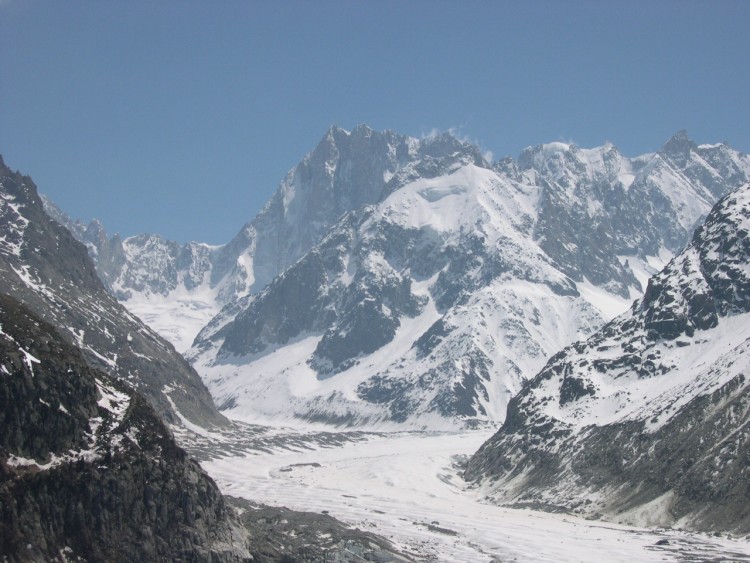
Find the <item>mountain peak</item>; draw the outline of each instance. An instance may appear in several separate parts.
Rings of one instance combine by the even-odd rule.
[[[373,133],[373,129],[369,126],[367,124],[361,123],[363,124],[359,124],[352,130],[352,134],[361,134],[365,136],[369,136],[368,135]]]
[[[570,169],[577,169],[584,166],[585,157],[584,152],[591,154],[601,150],[601,146],[594,149],[581,149],[577,144],[557,141],[524,148],[518,158],[518,166],[520,170],[527,170],[532,169],[545,174],[550,174],[554,177],[558,177]]]
[[[327,130],[313,151],[314,152],[322,147],[336,147],[342,140],[347,139],[351,136],[350,132],[342,128],[337,125],[333,124]]]
[[[681,129],[672,136],[668,142],[673,142],[671,141],[680,142],[685,142],[690,141],[689,135],[686,129]]]
[[[692,150],[696,149],[696,145],[689,137],[687,131],[683,129],[674,134],[659,150],[659,154],[668,158],[681,161],[687,158]]]
[[[421,139],[421,153],[432,158],[442,159],[446,158],[450,159],[458,157],[464,162],[471,162],[476,165],[482,167],[489,167],[489,164],[478,146],[470,141],[459,138],[450,131],[444,131],[440,132],[434,131]]]
[[[343,134],[349,135],[349,131],[346,130],[335,124],[331,124],[328,129],[325,136]]]

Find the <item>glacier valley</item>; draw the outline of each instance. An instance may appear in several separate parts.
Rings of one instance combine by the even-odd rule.
[[[235,508],[231,510],[209,484],[218,533],[209,553],[244,561],[270,547],[226,548],[259,508],[246,502],[325,514],[372,536],[336,544],[338,560],[357,560],[365,554],[381,561],[750,561],[750,386],[750,157],[723,144],[697,144],[681,131],[653,153],[627,158],[610,144],[588,149],[559,141],[524,149],[518,157],[489,162],[478,147],[444,133],[419,139],[360,126],[349,132],[334,126],[285,178],[266,206],[225,245],[181,244],[150,233],[126,238],[108,234],[102,224],[74,221],[2,163],[0,270],[8,294],[60,329],[69,345],[80,348],[97,381],[122,380],[143,395],[162,420]],[[34,357],[10,335],[14,373],[34,378]],[[13,472],[52,467],[18,454],[8,457]],[[209,478],[192,466],[185,470],[202,488]],[[58,261],[46,262],[31,249],[48,248]],[[108,402],[91,391],[90,412]],[[301,527],[277,532],[293,544]],[[289,518],[276,514],[269,522],[289,525]],[[137,439],[127,451],[140,461]],[[317,541],[331,540],[331,533],[317,531]],[[79,442],[89,430],[70,430]]]

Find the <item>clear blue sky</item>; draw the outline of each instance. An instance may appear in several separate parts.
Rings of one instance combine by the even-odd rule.
[[[111,233],[155,232],[179,241],[227,242],[263,206],[288,170],[315,146],[331,123],[349,129],[360,123],[416,136],[451,127],[498,157],[518,154],[523,147],[556,140],[572,140],[585,147],[611,140],[628,156],[652,151],[684,127],[697,142],[727,141],[739,150],[750,151],[750,2],[746,1],[422,1],[337,1],[261,2],[0,0],[0,150],[8,165],[27,174],[69,214],[82,219],[100,218]]]

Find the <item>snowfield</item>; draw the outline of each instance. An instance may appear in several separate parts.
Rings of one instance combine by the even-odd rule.
[[[335,447],[324,447],[312,440],[301,447],[299,440],[312,431],[277,428],[268,432],[286,433],[289,443],[278,441],[276,448],[203,462],[203,466],[225,494],[304,511],[327,512],[352,526],[384,536],[416,560],[477,562],[484,561],[640,561],[717,560],[750,561],[750,542],[663,529],[656,530],[581,519],[574,516],[505,508],[483,503],[483,490],[468,487],[460,475],[460,461],[476,451],[489,436],[489,431],[454,433],[413,433],[403,432],[362,435]]]
[[[151,293],[134,293],[130,298],[120,301],[128,310],[172,344],[178,352],[183,353],[188,350],[199,331],[220,311],[220,305],[216,295],[218,291],[206,286],[200,286],[192,290],[187,290],[183,285],[174,290],[167,296]]]

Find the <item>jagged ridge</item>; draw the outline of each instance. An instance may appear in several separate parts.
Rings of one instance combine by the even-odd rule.
[[[723,157],[708,164],[708,154],[717,154],[716,148],[697,146],[679,133],[656,154],[632,159],[623,158],[612,145],[590,150],[559,143],[524,150],[517,164],[507,159],[492,165],[477,156],[475,147],[453,141],[440,160],[427,166],[415,160],[396,172],[378,201],[344,215],[323,239],[260,292],[229,305],[201,332],[190,355],[222,404],[242,408],[244,389],[253,388],[254,404],[244,399],[247,411],[301,416],[336,422],[358,423],[388,420],[430,425],[447,420],[463,424],[503,419],[508,398],[559,348],[601,326],[613,313],[602,309],[602,297],[623,303],[640,292],[646,262],[658,263],[687,240],[688,229],[708,210],[714,194],[704,184],[690,186],[688,174],[703,166],[714,190],[719,190],[717,162],[723,162],[723,171],[733,170],[732,181],[750,175],[750,160],[723,146]],[[335,177],[340,163],[325,150],[327,171]],[[681,206],[688,193],[693,194],[691,208]],[[329,148],[330,134],[320,145]],[[341,134],[338,144],[351,141]]]

